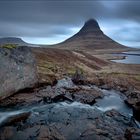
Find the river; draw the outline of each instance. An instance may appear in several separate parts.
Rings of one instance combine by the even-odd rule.
[[[140,64],[140,51],[128,51],[130,52],[125,52],[117,54],[112,54],[114,55],[125,56],[125,59],[117,60],[111,60],[111,61],[119,63],[132,64]]]
[[[79,102],[71,102],[73,103],[65,102],[61,102],[50,104],[40,104],[35,106],[23,107],[22,108],[17,110],[9,107],[10,108],[1,108],[0,111],[0,122],[1,124],[10,117],[24,112],[32,112],[33,114],[38,111],[42,108],[46,108],[50,106],[56,107],[57,106],[67,108],[74,107],[79,108],[95,109],[99,110],[103,112],[108,111],[114,109],[121,113],[122,114],[130,118],[131,118],[132,114],[132,109],[127,106],[124,102],[125,97],[121,92],[113,90],[107,90],[99,88],[93,85],[94,86],[84,86],[84,88],[96,88],[96,89],[101,91],[104,96],[102,99],[98,99],[96,103],[93,105],[92,106],[87,104],[83,104]],[[61,86],[73,86],[73,84],[70,79],[66,80],[62,79],[63,80],[59,80],[58,83],[57,87],[61,88]]]

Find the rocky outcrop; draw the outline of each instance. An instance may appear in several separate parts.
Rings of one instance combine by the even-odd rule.
[[[29,88],[37,84],[38,80],[37,74],[36,71],[36,65],[35,60],[30,48],[25,46],[17,47],[16,46],[12,48],[2,47],[0,47],[0,86],[0,100],[5,98],[11,95],[20,90],[25,88]]]
[[[126,117],[122,115],[114,110],[109,111],[105,113],[102,112],[89,106],[81,104],[61,104],[56,103],[58,104],[51,104],[36,108],[34,113],[24,122],[20,124],[19,123],[12,125],[6,126],[0,129],[0,139],[3,140],[15,140],[19,139],[22,140],[26,140],[31,139],[36,140],[91,140],[95,139],[108,140],[110,139],[115,140],[125,140],[125,136],[127,138],[129,138],[130,133],[131,134],[133,138],[139,138],[139,129],[137,129],[137,133],[133,131],[128,128],[130,125],[130,120]],[[130,140],[132,139],[127,139]]]
[[[77,84],[81,85],[86,83],[86,79],[82,71],[78,69],[77,69],[75,73],[72,78],[72,81],[76,84]]]
[[[7,106],[12,106],[29,105],[43,103],[51,103],[65,101],[72,102],[76,101],[81,103],[93,105],[95,102],[96,104],[96,100],[103,97],[104,96],[101,91],[97,90],[96,88],[92,88],[87,86],[81,85],[74,85],[70,78],[65,78],[61,80],[58,80],[58,82],[56,85],[52,86],[48,85],[49,86],[38,87],[33,90],[34,91],[30,90],[27,92],[26,90],[18,93],[18,94],[12,96],[0,102],[0,106],[6,107]]]
[[[131,106],[136,106],[134,105],[140,101],[140,91],[136,90],[128,90],[126,93],[127,99],[125,101],[127,104]]]

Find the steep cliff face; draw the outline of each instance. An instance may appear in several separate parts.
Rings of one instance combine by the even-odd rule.
[[[38,81],[36,70],[35,60],[30,48],[28,47],[22,46],[24,47],[20,47],[8,48],[0,47],[0,99],[3,99],[13,94],[19,90],[30,87],[34,86]]]
[[[72,49],[113,49],[122,48],[126,48],[126,47],[116,42],[104,34],[102,30],[101,30],[97,21],[93,19],[91,19],[87,21],[78,33],[77,33],[73,36],[63,42],[59,44],[57,44],[61,47],[59,48]]]

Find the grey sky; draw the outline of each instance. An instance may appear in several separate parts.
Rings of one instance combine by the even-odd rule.
[[[37,0],[0,0],[0,37],[14,36],[23,38],[26,41],[33,43],[43,43],[50,44],[60,42],[64,40],[69,37],[75,33],[81,28],[85,21],[91,18],[94,18],[98,20],[102,30],[109,36],[117,41],[126,45],[135,46],[140,46],[140,4],[139,0],[101,0],[103,1],[95,0]]]

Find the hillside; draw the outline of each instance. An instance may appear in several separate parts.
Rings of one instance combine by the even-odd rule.
[[[91,19],[87,21],[78,33],[77,33],[68,39],[61,43],[52,46],[65,49],[80,50],[85,50],[102,49],[127,49],[127,47],[120,44],[116,42],[103,33],[103,31],[101,30],[97,21],[93,19]]]

